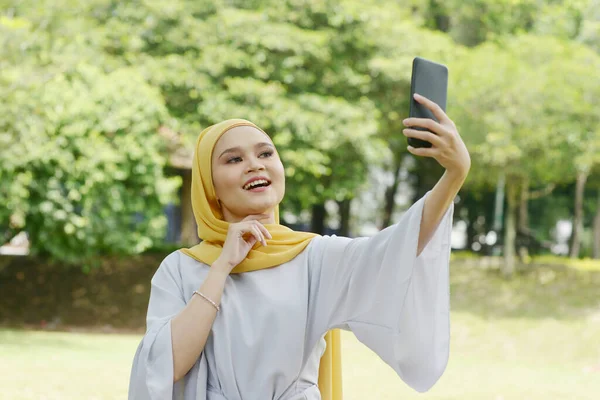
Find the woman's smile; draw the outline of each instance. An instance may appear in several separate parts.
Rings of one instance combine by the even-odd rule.
[[[249,215],[260,214],[273,214],[275,209],[282,200],[285,190],[285,182],[284,169],[278,154],[271,140],[265,133],[251,126],[241,126],[232,128],[220,137],[213,150],[212,168],[213,181],[216,195],[219,200],[224,219],[229,222],[240,221]],[[238,190],[244,190],[244,195],[239,194]]]

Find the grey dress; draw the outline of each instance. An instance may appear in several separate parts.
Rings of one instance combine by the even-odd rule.
[[[135,354],[130,380],[129,399],[237,400],[317,400],[321,398],[317,386],[319,361],[325,347],[324,334],[333,327],[352,331],[356,337],[396,371],[400,378],[417,391],[426,391],[439,379],[446,367],[449,351],[449,258],[453,205],[449,208],[424,251],[416,258],[417,244],[424,197],[405,213],[398,223],[369,238],[317,237],[296,258],[277,267],[229,276],[225,285],[221,305],[203,352],[185,378],[173,384],[173,362],[170,320],[183,308],[206,277],[209,267],[177,251],[166,257],[153,277],[147,317],[147,330]]]

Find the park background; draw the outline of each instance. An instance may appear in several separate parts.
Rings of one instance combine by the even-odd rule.
[[[347,333],[343,335],[345,399],[600,399],[600,0],[404,0],[168,0],[0,0],[0,246],[0,399],[125,399],[132,357],[143,332],[151,276],[167,253],[198,241],[189,200],[191,158],[195,139],[203,127],[234,116],[254,121],[271,135],[286,166],[287,192],[282,208],[282,221],[293,228],[352,236],[369,235],[398,220],[402,212],[434,185],[443,172],[432,159],[416,158],[407,152],[401,121],[407,116],[412,58],[420,56],[446,64],[450,72],[448,111],[473,156],[470,175],[456,199],[451,270],[452,333],[450,361],[446,373],[430,392],[420,395],[407,388],[385,364]]]

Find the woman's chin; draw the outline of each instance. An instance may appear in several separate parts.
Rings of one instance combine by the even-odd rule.
[[[272,201],[254,201],[244,207],[240,207],[241,214],[248,215],[252,215],[271,212],[277,205],[277,202],[270,200]]]

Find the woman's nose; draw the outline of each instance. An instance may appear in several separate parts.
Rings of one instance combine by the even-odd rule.
[[[259,170],[263,170],[265,169],[264,165],[259,158],[251,158],[248,167],[248,172]]]

